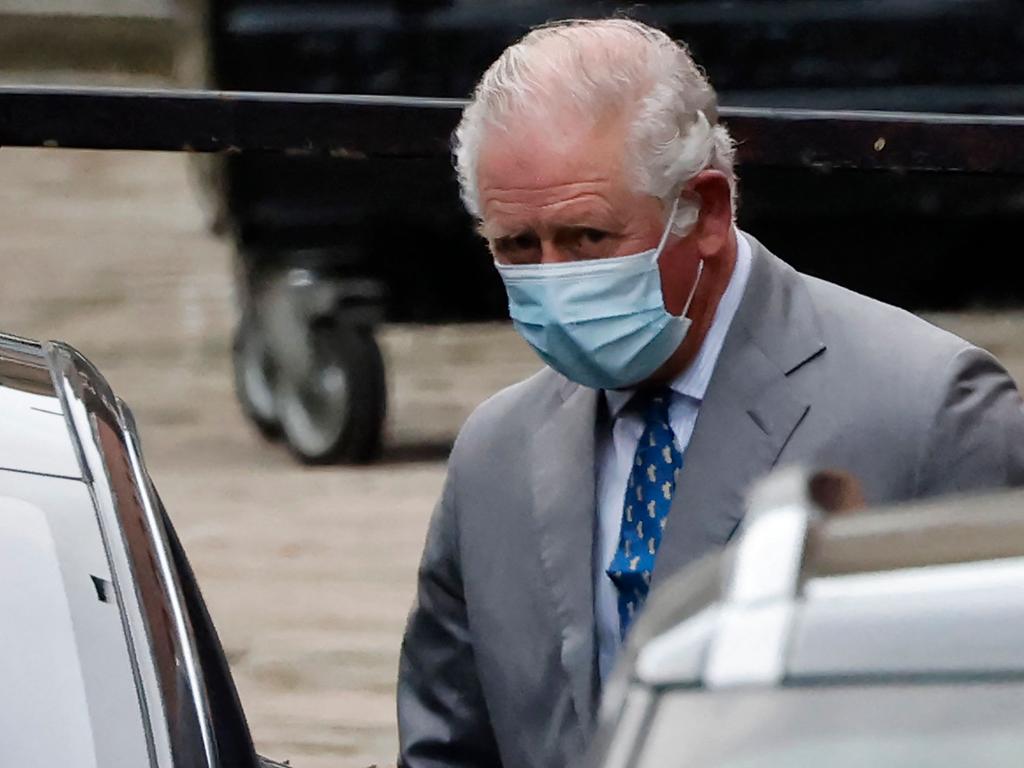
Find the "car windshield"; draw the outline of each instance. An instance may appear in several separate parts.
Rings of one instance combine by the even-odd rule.
[[[823,686],[723,693],[675,690],[661,695],[636,768],[800,768],[826,765],[830,768],[961,768],[1007,768],[1020,766],[1024,745],[1024,684],[984,684],[841,687]]]

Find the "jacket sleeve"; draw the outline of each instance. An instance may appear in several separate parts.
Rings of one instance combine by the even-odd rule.
[[[397,698],[400,748],[399,768],[501,768],[501,762],[478,678],[460,570],[455,502],[454,459],[441,498],[433,514],[418,575],[417,597],[407,624],[400,657]]]
[[[993,356],[977,347],[967,346],[956,354],[947,367],[939,404],[929,429],[918,471],[917,495],[924,496],[1024,485],[1024,402],[1012,378]]]

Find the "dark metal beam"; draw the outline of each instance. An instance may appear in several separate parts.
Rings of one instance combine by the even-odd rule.
[[[0,146],[39,146],[72,148],[235,153],[245,151],[321,154],[357,158],[378,156],[421,157],[447,154],[449,138],[464,104],[457,100],[237,92],[37,87],[0,86]]]
[[[211,152],[273,152],[302,155],[315,154],[349,158],[442,156],[448,154],[449,140],[464,102],[452,99],[193,91],[37,87],[0,86],[0,146]],[[1024,175],[1024,117],[723,108],[721,117],[739,143],[739,163],[749,166],[848,168],[897,171],[952,171]]]
[[[1020,149],[1024,140],[1024,117],[928,114],[923,113],[867,112],[722,108],[722,117],[738,145],[738,162],[750,166],[811,167],[895,171],[965,172],[991,174],[1024,175],[1024,153]]]

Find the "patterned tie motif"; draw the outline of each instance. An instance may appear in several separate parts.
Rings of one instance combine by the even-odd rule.
[[[639,441],[626,491],[618,548],[606,572],[617,588],[621,636],[625,637],[633,618],[646,599],[658,549],[665,528],[677,481],[683,465],[683,458],[677,447],[674,434],[669,421],[669,406],[671,391],[666,388],[657,390],[649,395],[640,395],[645,411],[644,430]]]

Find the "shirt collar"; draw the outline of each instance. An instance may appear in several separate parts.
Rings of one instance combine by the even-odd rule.
[[[752,266],[752,250],[748,240],[742,232],[736,229],[737,251],[735,267],[717,308],[712,323],[697,355],[688,367],[669,384],[674,393],[701,402],[705,395],[727,333],[740,304]],[[634,395],[635,389],[605,390],[604,394],[612,418],[616,417]]]

